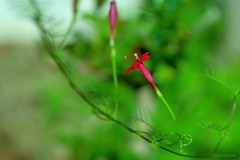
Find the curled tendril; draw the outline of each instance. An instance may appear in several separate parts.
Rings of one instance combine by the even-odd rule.
[[[179,141],[180,143],[180,148],[184,147],[182,146],[187,146],[188,145],[192,142],[192,138],[190,134],[183,134],[183,138],[179,140],[181,141]],[[187,143],[182,143],[183,140],[187,140],[189,142]]]
[[[178,133],[174,132],[170,132],[170,133],[165,134],[159,139],[157,141],[159,144],[160,146],[162,141],[163,142],[165,138],[166,137],[172,135],[174,135],[178,137],[178,139],[170,144],[169,146],[171,147],[179,143],[180,143],[180,148],[184,147],[182,146],[186,146],[188,145],[192,142],[192,138],[190,134],[183,134],[183,136],[182,136]],[[189,141],[187,143],[183,143],[184,140],[185,142],[185,140]]]
[[[177,141],[174,142],[169,145],[171,147],[178,143],[179,143],[180,139],[181,141],[181,135],[179,133],[173,132],[168,133],[164,134],[161,138],[156,141],[159,142],[163,142],[165,138],[166,137],[172,135],[176,135],[178,137]]]

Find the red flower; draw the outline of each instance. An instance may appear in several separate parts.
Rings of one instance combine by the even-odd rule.
[[[154,81],[152,76],[151,74],[143,63],[146,60],[152,57],[148,55],[151,53],[149,52],[144,53],[140,58],[139,58],[135,52],[134,56],[135,56],[137,60],[134,62],[132,66],[125,71],[124,75],[127,75],[132,69],[135,70],[138,68],[146,78],[152,85],[155,90],[157,90],[157,88]]]
[[[137,60],[134,62],[132,66],[125,71],[124,75],[128,74],[132,69],[135,70],[138,68],[146,78],[151,84],[159,97],[167,107],[172,116],[174,120],[176,119],[174,114],[170,107],[159,90],[157,87],[151,74],[143,63],[146,60],[152,57],[149,56],[150,52],[147,52],[145,53],[139,58],[135,52],[134,56],[135,56]]]
[[[146,60],[152,57],[149,56],[150,52],[145,52],[147,53],[144,53],[139,59],[136,53],[133,55],[135,55],[137,60],[136,60],[132,66],[125,71],[124,75],[127,75],[132,69],[135,70],[140,67],[138,66],[141,64]]]

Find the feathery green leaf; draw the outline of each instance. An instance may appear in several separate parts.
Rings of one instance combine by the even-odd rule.
[[[116,100],[114,88],[111,86],[106,84],[104,85],[96,86],[88,82],[88,84],[85,90],[85,93],[89,99],[98,104],[105,105],[103,106],[108,107],[113,104],[114,104]]]
[[[216,123],[214,123],[209,120],[202,120],[197,124],[204,129],[211,128],[209,129],[213,129],[217,131],[221,134],[221,132],[225,130],[226,128],[226,126]]]
[[[136,120],[146,124],[148,126],[156,132],[159,133],[159,128],[158,124],[159,124],[156,116],[150,109],[146,107],[141,107],[143,108],[139,108],[137,112],[137,110],[133,110],[133,116],[135,119]]]
[[[70,55],[64,54],[59,54],[58,57],[61,62],[65,67],[65,69],[69,72],[67,73],[71,73],[69,74],[74,77],[78,72],[77,71],[78,66],[76,60],[72,57]]]
[[[218,71],[214,70],[213,69],[212,73],[209,73],[209,72],[207,69],[206,72],[205,76],[224,86],[230,90],[235,93],[235,92],[239,90],[239,83],[235,80],[237,79],[230,78],[226,75]]]

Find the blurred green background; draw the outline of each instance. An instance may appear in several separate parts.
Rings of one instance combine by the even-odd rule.
[[[117,67],[120,93],[119,110],[117,116],[119,120],[134,128],[132,114],[133,108],[148,107],[155,113],[161,122],[160,127],[167,132],[173,131],[171,118],[166,108],[157,97],[149,83],[138,70],[130,72],[127,76],[122,75],[131,63],[124,58],[124,54],[132,60],[135,52],[140,55],[148,50],[152,58],[143,63],[148,67],[161,91],[172,108],[177,118],[179,132],[191,134],[194,141],[182,151],[192,155],[207,155],[212,151],[220,136],[216,131],[209,129],[203,131],[198,124],[201,120],[209,120],[226,126],[231,112],[232,100],[231,93],[222,86],[203,76],[206,70],[217,69],[240,82],[239,32],[238,1],[194,0],[135,0],[130,2],[126,0],[117,1],[118,19],[115,35],[115,41],[117,56]],[[93,115],[90,107],[71,89],[53,61],[41,45],[40,37],[37,28],[25,17],[21,13],[22,6],[27,2],[23,0],[21,5],[6,1],[1,1],[0,44],[0,160],[118,160],[173,159],[192,159],[174,155],[161,149],[155,149],[147,142],[114,123],[100,120]],[[95,79],[96,86],[103,83],[112,84],[112,69],[110,56],[108,11],[110,0],[81,0],[79,6],[79,17],[66,47],[65,54],[69,54],[74,57],[79,64],[78,67],[79,73],[85,81]],[[48,2],[43,0],[39,2],[47,16],[51,14],[58,23],[51,26],[56,32],[64,32],[71,16],[71,1],[56,1]],[[238,105],[227,137],[222,143],[212,159],[221,159],[227,156],[236,155],[235,159],[239,159],[240,130],[238,125],[239,119]],[[143,130],[149,130],[143,126]]]

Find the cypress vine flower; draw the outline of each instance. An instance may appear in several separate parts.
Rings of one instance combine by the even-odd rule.
[[[135,52],[134,56],[135,56],[137,60],[133,63],[133,65],[126,70],[124,74],[125,75],[127,75],[132,69],[135,70],[138,68],[149,82],[150,82],[159,98],[161,99],[168,109],[174,120],[176,120],[175,116],[171,108],[168,104],[166,100],[164,98],[162,94],[156,85],[153,78],[151,74],[144,64],[142,63],[145,61],[150,58],[152,57],[148,55],[151,53],[149,52],[144,53],[140,58],[139,58],[137,54]],[[127,58],[126,55],[125,58]]]
[[[127,75],[132,69],[135,70],[138,68],[149,82],[150,82],[154,89],[157,90],[157,87],[151,74],[144,64],[142,63],[146,60],[152,57],[148,55],[151,53],[149,52],[144,53],[140,58],[139,58],[137,54],[135,52],[134,56],[135,56],[137,60],[134,62],[132,66],[125,71],[124,75]]]
[[[112,0],[110,3],[109,19],[110,25],[110,33],[111,37],[110,38],[110,43],[112,47],[114,44],[114,32],[117,19],[117,11],[116,4],[115,0]]]

